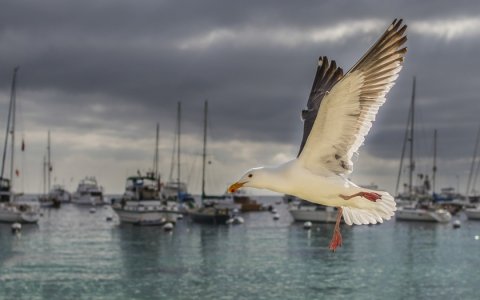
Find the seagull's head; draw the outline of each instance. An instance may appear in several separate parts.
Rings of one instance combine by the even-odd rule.
[[[243,187],[265,188],[264,187],[264,182],[268,176],[267,174],[268,172],[265,167],[261,167],[259,168],[255,168],[251,169],[247,172],[236,182],[231,185],[230,186],[227,191],[230,193],[234,193],[237,190]]]

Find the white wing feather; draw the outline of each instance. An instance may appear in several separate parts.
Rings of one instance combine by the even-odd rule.
[[[355,66],[352,70],[345,75],[331,90],[324,98],[322,102],[314,124],[299,158],[304,167],[315,173],[322,172],[326,169],[337,174],[349,174],[352,170],[352,157],[363,143],[371,127],[379,108],[385,101],[385,96],[392,87],[401,67],[406,48],[399,49],[407,39],[403,34],[406,28],[392,25],[380,39]]]

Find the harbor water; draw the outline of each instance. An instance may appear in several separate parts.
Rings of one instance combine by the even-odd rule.
[[[186,218],[180,220],[172,232],[164,232],[161,227],[143,227],[119,224],[116,216],[111,223],[105,219],[114,214],[110,207],[98,207],[94,214],[88,208],[65,204],[60,210],[46,210],[38,225],[24,225],[20,235],[12,235],[9,224],[0,224],[0,299],[417,299],[478,299],[478,286],[480,278],[480,222],[462,220],[461,229],[453,229],[452,225],[389,221],[381,225],[365,226],[342,226],[344,245],[334,254],[328,248],[333,228],[333,224],[314,224],[311,230],[305,230],[301,224],[293,224],[284,203],[276,206],[281,218],[275,222],[269,212],[243,214],[246,223],[235,226],[214,226],[194,224]]]

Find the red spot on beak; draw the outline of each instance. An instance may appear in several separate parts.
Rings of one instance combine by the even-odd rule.
[[[233,184],[228,188],[228,192],[231,193],[233,193],[240,188],[244,186],[243,185],[247,182],[240,183],[242,182],[237,182]]]

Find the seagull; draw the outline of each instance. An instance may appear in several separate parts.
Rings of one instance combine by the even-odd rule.
[[[301,112],[304,125],[303,138],[296,158],[276,167],[260,167],[251,169],[227,189],[230,194],[243,187],[259,188],[292,195],[314,203],[338,208],[338,212],[332,238],[328,248],[334,252],[343,243],[339,225],[342,217],[347,225],[376,224],[390,219],[396,210],[396,203],[389,193],[360,187],[347,178],[353,169],[352,157],[356,155],[371,127],[379,108],[386,101],[386,95],[393,85],[401,69],[407,49],[404,45],[407,39],[405,32],[408,26],[402,24],[402,20],[395,19],[381,36],[358,62],[344,75],[343,70],[325,56],[319,58],[317,70],[307,104],[307,108]]]

